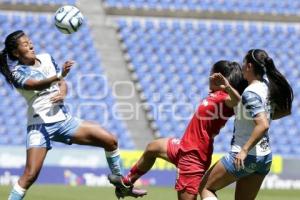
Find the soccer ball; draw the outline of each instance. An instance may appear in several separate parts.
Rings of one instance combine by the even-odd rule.
[[[70,34],[75,32],[78,31],[82,24],[84,20],[84,18],[82,14],[79,10],[79,9],[73,6],[67,5],[61,7],[56,11],[54,19],[55,21],[55,25],[58,29],[61,32],[65,34]]]

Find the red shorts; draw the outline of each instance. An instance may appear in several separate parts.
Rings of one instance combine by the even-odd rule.
[[[177,167],[177,177],[175,187],[176,190],[179,191],[185,190],[186,192],[197,195],[199,186],[204,175],[207,169],[209,168],[211,160],[203,161],[200,157],[198,151],[196,150],[185,152],[180,149],[180,140],[176,138],[170,138],[168,142],[167,153],[168,157],[173,164]]]

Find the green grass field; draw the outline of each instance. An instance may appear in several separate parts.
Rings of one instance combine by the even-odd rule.
[[[101,200],[113,200],[117,198],[115,198],[113,188],[107,187],[86,187],[82,186],[78,187],[64,186],[52,186],[46,185],[44,186],[33,186],[26,196],[25,200]],[[257,199],[260,200],[280,200],[284,199],[295,200],[300,200],[300,190],[261,190]],[[144,200],[166,200],[177,199],[176,192],[172,188],[154,187],[145,188],[148,190],[148,195],[142,199]],[[234,189],[226,189],[219,192],[219,200],[233,200]],[[7,199],[10,187],[6,186],[0,186],[0,199],[3,200]],[[129,200],[135,198],[125,198]]]

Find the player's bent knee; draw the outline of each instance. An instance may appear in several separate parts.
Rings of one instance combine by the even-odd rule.
[[[118,140],[116,136],[112,135],[110,136],[112,136],[111,140],[111,144],[110,144],[113,149],[117,149],[118,147]]]
[[[112,151],[118,148],[118,141],[116,137],[117,136],[115,136],[111,134],[110,134],[105,141],[105,146],[103,147],[107,150]]]

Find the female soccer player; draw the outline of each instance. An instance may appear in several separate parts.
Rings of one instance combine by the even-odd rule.
[[[137,179],[150,170],[158,157],[174,164],[178,169],[178,176],[175,187],[178,192],[178,200],[195,200],[197,197],[199,184],[205,172],[210,166],[213,149],[213,144],[214,138],[227,121],[234,113],[233,108],[240,100],[240,96],[237,88],[241,93],[243,89],[243,81],[241,69],[239,64],[235,62],[223,61],[219,61],[213,65],[211,72],[210,83],[210,93],[200,104],[189,124],[181,140],[174,138],[166,138],[154,140],[147,146],[145,151],[137,163],[133,166],[128,174],[124,177],[113,175],[108,176],[111,183],[116,186],[125,188],[132,185]],[[116,194],[118,198],[126,196],[126,193],[123,193],[117,189]]]
[[[248,81],[248,86],[242,94],[242,100],[238,105],[235,111],[236,116],[234,134],[232,140],[232,147],[230,152],[208,171],[200,187],[201,196],[203,200],[217,200],[215,192],[236,181],[235,200],[252,200],[256,197],[264,178],[269,172],[272,160],[272,155],[269,142],[268,131],[271,119],[278,119],[290,114],[291,112],[293,97],[293,92],[291,87],[285,78],[276,68],[273,61],[264,50],[256,49],[251,49],[245,56],[242,70],[244,78]]]
[[[26,34],[22,31],[16,31],[7,36],[4,49],[0,55],[0,69],[9,84],[13,85],[27,101],[28,107],[27,148],[27,156],[25,169],[23,174],[13,188],[9,196],[9,200],[20,200],[24,198],[25,193],[37,178],[42,167],[47,151],[51,149],[51,141],[63,142],[69,145],[73,143],[92,146],[101,147],[105,149],[106,156],[109,167],[113,174],[122,175],[122,170],[120,164],[120,159],[117,138],[95,123],[83,121],[73,117],[69,114],[64,105],[63,101],[67,91],[67,86],[63,79],[69,72],[74,62],[70,61],[65,62],[61,71],[55,63],[52,57],[48,54],[35,55],[34,46]],[[135,196],[136,194],[131,189],[130,195]]]

